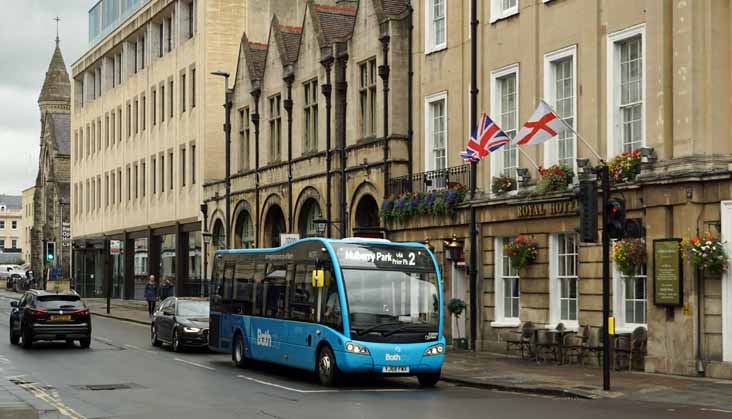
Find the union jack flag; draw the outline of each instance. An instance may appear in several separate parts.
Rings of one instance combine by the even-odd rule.
[[[486,113],[483,113],[478,126],[469,140],[465,151],[460,153],[461,158],[467,162],[477,162],[490,153],[499,149],[503,146],[509,143],[510,139],[500,128],[497,124],[488,117]]]

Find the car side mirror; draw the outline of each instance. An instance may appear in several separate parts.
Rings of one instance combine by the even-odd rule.
[[[174,313],[169,311],[165,311],[162,313],[166,316],[174,316]]]
[[[10,303],[11,307],[16,308],[18,307],[18,303],[17,301],[13,301]]]

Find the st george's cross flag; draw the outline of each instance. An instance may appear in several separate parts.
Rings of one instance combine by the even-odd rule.
[[[541,144],[565,131],[570,129],[566,123],[552,111],[551,107],[542,100],[541,100],[537,108],[530,118],[523,126],[512,141],[512,144],[519,145],[536,145]]]
[[[510,141],[507,135],[501,130],[499,126],[488,117],[484,112],[478,125],[469,140],[465,151],[460,153],[461,158],[467,162],[478,162],[484,157],[502,147]]]

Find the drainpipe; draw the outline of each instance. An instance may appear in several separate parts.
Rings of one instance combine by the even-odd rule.
[[[412,192],[413,158],[413,81],[414,77],[413,64],[413,37],[414,31],[413,18],[414,10],[410,1],[408,6],[409,10],[409,15],[408,58],[408,102],[407,106],[408,120],[407,143],[408,161],[408,191]]]
[[[699,375],[704,375],[705,371],[704,364],[702,357],[702,318],[703,314],[702,297],[703,277],[701,269],[697,268],[695,271],[697,295],[697,313],[696,318],[697,322],[696,333],[696,370]],[[699,238],[700,234],[699,224],[704,214],[703,205],[699,212],[697,220],[696,234]]]
[[[294,80],[294,75],[290,69],[287,76],[284,79],[287,85],[287,99],[284,100],[284,107],[288,116],[287,122],[288,136],[288,222],[289,232],[293,232],[293,202],[292,193],[293,195],[292,181],[293,177],[292,172],[292,111],[293,107],[292,94],[292,84]]]
[[[349,57],[345,47],[341,48],[337,44],[336,48],[337,52],[337,60],[336,91],[342,102],[342,121],[338,126],[337,141],[337,145],[340,156],[340,178],[341,200],[340,211],[341,237],[345,238],[347,234],[347,203],[346,192],[347,188],[346,177],[346,135],[347,131],[346,127],[347,119],[347,92],[348,84],[346,80],[346,72],[347,62]]]
[[[389,98],[389,80],[390,68],[388,58],[390,37],[388,33],[388,28],[389,22],[384,23],[384,29],[380,38],[382,44],[383,54],[383,64],[378,69],[379,75],[382,80],[383,90],[383,134],[384,138],[383,151],[383,188],[385,196],[388,192],[389,174],[389,126],[388,128],[389,119],[388,114],[389,106],[388,102]]]
[[[332,162],[331,147],[331,111],[332,107],[331,98],[332,89],[331,80],[331,70],[334,59],[332,54],[330,54],[320,62],[325,67],[326,75],[326,83],[321,86],[321,90],[326,102],[326,217],[327,221],[326,228],[326,237],[331,238],[331,209],[332,205],[331,190],[331,166]]]
[[[254,124],[255,138],[255,227],[255,248],[259,248],[260,232],[261,228],[260,223],[260,189],[259,158],[260,154],[259,147],[259,125],[260,120],[259,107],[259,102],[261,91],[259,88],[255,88],[251,93],[254,101],[255,110],[251,117],[252,123]]]

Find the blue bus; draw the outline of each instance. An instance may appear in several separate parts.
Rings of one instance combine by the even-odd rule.
[[[445,353],[445,340],[443,334],[442,289],[439,269],[433,255],[424,245],[417,243],[398,243],[381,240],[308,238],[278,248],[222,250],[216,252],[210,296],[210,348],[215,352],[231,353],[235,366],[244,367],[248,360],[271,362],[315,372],[323,385],[333,386],[343,374],[372,374],[417,377],[422,386],[434,386],[439,380]]]

